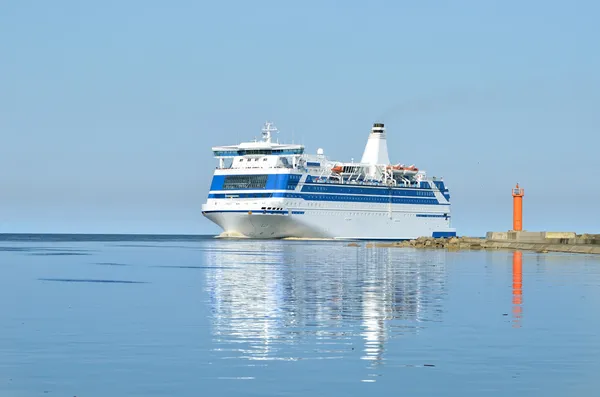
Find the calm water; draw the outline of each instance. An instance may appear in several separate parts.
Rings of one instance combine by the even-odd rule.
[[[600,395],[600,258],[591,256],[498,251],[449,252],[391,248],[351,247],[342,242],[224,241],[202,238],[94,237],[0,236],[0,396],[242,396],[375,395],[471,396],[492,395],[547,396]]]

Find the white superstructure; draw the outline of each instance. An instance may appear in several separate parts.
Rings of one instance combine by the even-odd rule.
[[[213,147],[213,153],[218,160],[207,201],[202,207],[202,214],[223,229],[222,237],[273,238],[297,237],[302,238],[375,239],[410,239],[422,236],[456,236],[455,230],[450,227],[450,197],[443,181],[427,178],[425,172],[413,166],[392,165],[389,160],[384,124],[378,122],[373,125],[360,163],[330,161],[319,148],[316,155],[305,154],[303,145],[273,143],[272,133],[278,131],[268,121],[262,131],[263,141],[244,142],[238,145]]]

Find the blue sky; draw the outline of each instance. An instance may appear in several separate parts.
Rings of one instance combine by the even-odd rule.
[[[443,176],[452,192],[453,224],[461,234],[480,234],[511,228],[511,189],[517,181],[525,188],[524,227],[529,230],[600,232],[600,184],[596,178],[600,165],[600,52],[598,48],[600,3],[589,1],[418,1],[218,1],[17,1],[2,1],[0,11],[0,232],[214,233],[219,231],[200,214],[215,164],[210,151],[212,145],[232,144],[258,136],[263,122],[268,119],[278,125],[280,139],[302,141],[310,152],[322,146],[328,155],[340,160],[360,159],[372,122],[385,121],[392,162],[414,163],[432,175]]]

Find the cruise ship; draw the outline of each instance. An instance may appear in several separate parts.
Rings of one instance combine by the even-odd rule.
[[[360,162],[342,162],[330,160],[320,147],[315,154],[306,154],[304,145],[280,143],[272,137],[277,130],[273,123],[267,122],[262,129],[262,140],[243,142],[237,145],[212,147],[212,151],[218,163],[213,176],[207,200],[202,206],[202,214],[224,230],[218,237],[229,238],[271,239],[292,238],[325,238],[351,240],[363,239],[374,240],[403,240],[421,237],[448,237],[457,235],[455,229],[451,228],[450,199],[449,191],[442,179],[428,178],[425,172],[413,165],[393,164],[389,159],[385,126],[382,122],[373,124]]]

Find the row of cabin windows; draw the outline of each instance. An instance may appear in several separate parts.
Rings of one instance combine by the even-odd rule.
[[[307,210],[311,213],[317,213],[320,215],[324,215],[347,216],[389,216],[389,211],[375,212],[351,212],[349,213],[345,211],[327,211],[315,210],[317,211]],[[416,214],[402,214],[402,216],[407,217],[416,217]],[[393,215],[394,218],[397,218],[401,216],[401,214],[395,213]]]
[[[357,210],[366,211],[376,209],[380,211],[382,210],[381,207],[377,208],[370,207],[366,207],[363,205],[357,204],[351,205],[349,209],[346,205],[342,205],[333,203],[318,203],[310,202],[308,203],[296,203],[295,205],[302,208],[323,208],[331,210],[332,209],[338,209],[343,212],[351,210]],[[426,211],[426,207],[421,207],[414,210],[421,211]],[[382,211],[389,211],[389,207]]]
[[[388,196],[379,197],[365,196],[347,196],[343,195],[335,196],[323,196],[309,195],[299,196],[298,196],[308,200],[331,201],[343,201],[373,203],[390,203],[390,200],[392,203],[411,204],[428,204],[437,203],[437,201],[429,199],[407,198],[398,198],[396,197],[392,198]]]
[[[359,196],[333,195],[329,196],[315,195],[307,195],[288,193],[283,196],[289,198],[301,198],[310,200],[329,201],[349,201],[364,202],[385,203],[389,203],[391,199],[393,203],[399,203],[414,204],[425,204],[438,203],[433,199],[420,199],[407,197],[398,198],[400,197],[380,196]]]
[[[339,215],[348,216],[384,216],[389,215],[389,211],[379,212],[351,212],[349,213],[345,211],[319,211],[319,214],[324,215],[332,215],[341,216]],[[281,207],[261,207],[261,210],[271,210],[280,211],[285,210]],[[405,217],[410,216],[415,217],[417,214],[404,214]],[[399,214],[395,214],[396,218]]]
[[[239,156],[254,155],[290,155],[303,154],[303,149],[274,149],[276,150],[268,149],[243,149],[235,151],[214,151],[215,156],[230,156],[235,155]]]

